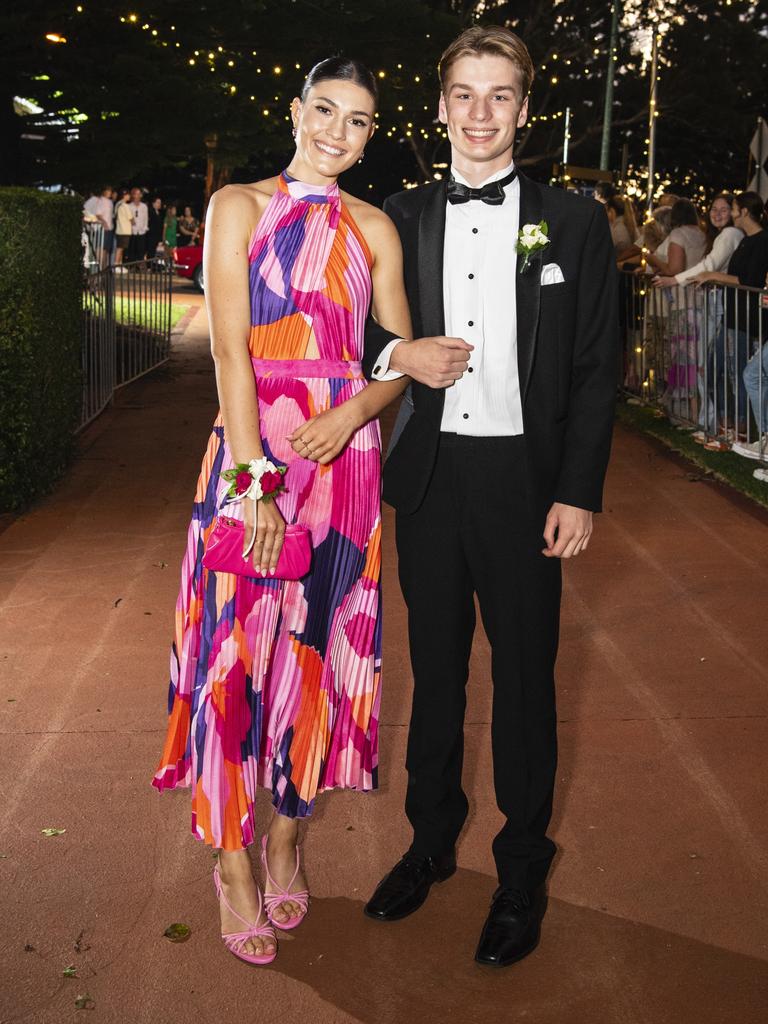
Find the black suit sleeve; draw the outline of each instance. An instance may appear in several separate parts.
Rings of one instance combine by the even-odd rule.
[[[619,371],[618,276],[608,222],[599,203],[591,218],[580,264],[572,376],[561,466],[555,493],[555,501],[593,511],[601,511],[603,484],[609,458]]]
[[[364,348],[362,364],[364,375],[368,380],[372,379],[373,370],[382,351],[389,343],[400,336],[381,326],[369,311],[365,327],[364,338]],[[394,217],[389,198],[384,202],[383,210],[398,223]]]

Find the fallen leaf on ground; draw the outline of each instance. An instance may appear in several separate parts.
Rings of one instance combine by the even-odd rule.
[[[74,965],[70,965],[63,970],[63,976],[69,978],[76,977],[76,968]]]
[[[30,943],[26,943],[24,947],[24,951],[27,952],[35,952],[36,948],[31,944]]]
[[[77,996],[75,1000],[75,1008],[79,1010],[83,1009],[90,1010],[95,1009],[95,1003],[92,997],[86,993],[87,994]]]
[[[47,837],[53,837],[61,835],[66,832],[66,828],[49,827],[41,829],[41,834]]]
[[[74,943],[74,947],[75,952],[79,954],[87,951],[92,947],[83,941],[84,931],[85,930],[81,930]]]
[[[157,563],[153,563],[153,566],[163,569],[168,567],[168,563],[164,561],[161,561]]]
[[[187,941],[191,935],[191,929],[188,925],[181,923],[173,923],[164,931],[164,935],[170,942],[178,943]]]
[[[115,600],[113,607],[117,608],[124,598],[120,597],[119,598]]]

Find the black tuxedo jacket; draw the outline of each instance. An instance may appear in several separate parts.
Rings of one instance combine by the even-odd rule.
[[[510,278],[517,273],[516,289],[518,361],[527,464],[538,514],[545,515],[554,500],[593,511],[600,511],[603,483],[609,455],[619,366],[619,343],[616,266],[608,222],[602,205],[591,199],[538,184],[520,174],[520,225],[546,220],[550,245],[535,255],[523,273],[521,256],[509,268]],[[415,338],[445,334],[443,294],[443,256],[446,202],[444,180],[393,195],[383,205],[399,231],[404,253],[404,276]],[[396,430],[401,431],[384,465],[384,499],[399,511],[410,514],[420,506],[430,480],[438,448],[445,391],[414,382],[403,400]],[[370,378],[378,356],[394,335],[369,318],[365,335],[364,372]],[[562,283],[540,286],[541,270],[546,263],[558,263],[565,279]]]

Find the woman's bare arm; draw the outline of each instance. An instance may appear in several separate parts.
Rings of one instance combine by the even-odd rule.
[[[248,344],[250,329],[250,307],[248,257],[247,249],[251,228],[260,214],[256,202],[239,190],[225,188],[215,194],[209,203],[203,259],[212,353],[215,366],[218,391],[226,438],[235,461],[245,463],[263,456],[260,434],[256,391]]]
[[[265,204],[260,193],[247,194],[243,189],[227,187],[214,195],[209,205],[204,251],[204,274],[213,358],[225,435],[235,463],[245,463],[263,457],[255,380],[248,345],[251,322],[249,281],[248,244],[252,228],[259,220]],[[244,511],[244,550],[248,545],[254,526],[256,530],[252,559],[253,567],[262,572],[274,572],[284,538],[285,524],[276,503],[246,500]]]
[[[389,382],[371,382],[358,394],[337,406],[309,420],[292,434],[290,440],[295,451],[303,457],[325,464],[333,460],[343,449],[354,432],[367,422],[374,418],[405,390],[411,379],[404,376]],[[402,250],[398,233],[391,221],[383,212],[371,207],[366,207],[366,213],[358,218],[374,259],[371,273],[373,288],[373,310],[378,323],[405,339],[412,337],[410,314],[403,279]]]

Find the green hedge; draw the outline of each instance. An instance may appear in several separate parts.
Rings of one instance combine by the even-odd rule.
[[[49,490],[68,464],[74,445],[74,430],[78,424],[82,399],[81,338],[83,269],[81,246],[81,197],[49,194],[26,188],[0,188],[0,511],[19,510]]]

